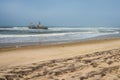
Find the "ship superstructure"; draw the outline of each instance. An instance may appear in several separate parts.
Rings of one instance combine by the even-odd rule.
[[[44,26],[39,22],[37,26],[36,26],[31,22],[29,26],[29,29],[47,29],[49,28]]]

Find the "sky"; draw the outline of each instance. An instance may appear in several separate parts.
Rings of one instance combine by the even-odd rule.
[[[30,22],[32,22],[35,24],[36,24],[40,21],[43,25],[50,26],[104,26],[120,26],[120,0],[0,0],[0,26],[25,26],[29,25]]]

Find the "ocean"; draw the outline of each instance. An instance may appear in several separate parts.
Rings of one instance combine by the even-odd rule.
[[[39,45],[56,44],[66,43],[69,42],[82,41],[94,39],[111,38],[113,38],[120,37],[120,28],[105,28],[101,27],[97,28],[93,27],[95,28],[88,28],[72,27],[48,27],[48,29],[30,29],[26,27],[1,27],[0,30],[0,47],[11,47],[15,46],[17,47],[22,46],[35,45]]]

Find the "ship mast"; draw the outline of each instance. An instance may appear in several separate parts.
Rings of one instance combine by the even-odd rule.
[[[36,26],[32,23],[34,22],[30,22],[29,28],[35,27]]]

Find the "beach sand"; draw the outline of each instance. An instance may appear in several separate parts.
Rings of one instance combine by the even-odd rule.
[[[19,80],[85,80],[83,79],[90,80],[119,80],[120,78],[120,39],[106,39],[104,40],[94,40],[83,42],[72,43],[62,44],[51,45],[41,46],[32,46],[24,47],[12,48],[8,48],[0,49],[0,80],[5,80],[5,78],[8,80],[14,80],[12,79]]]

